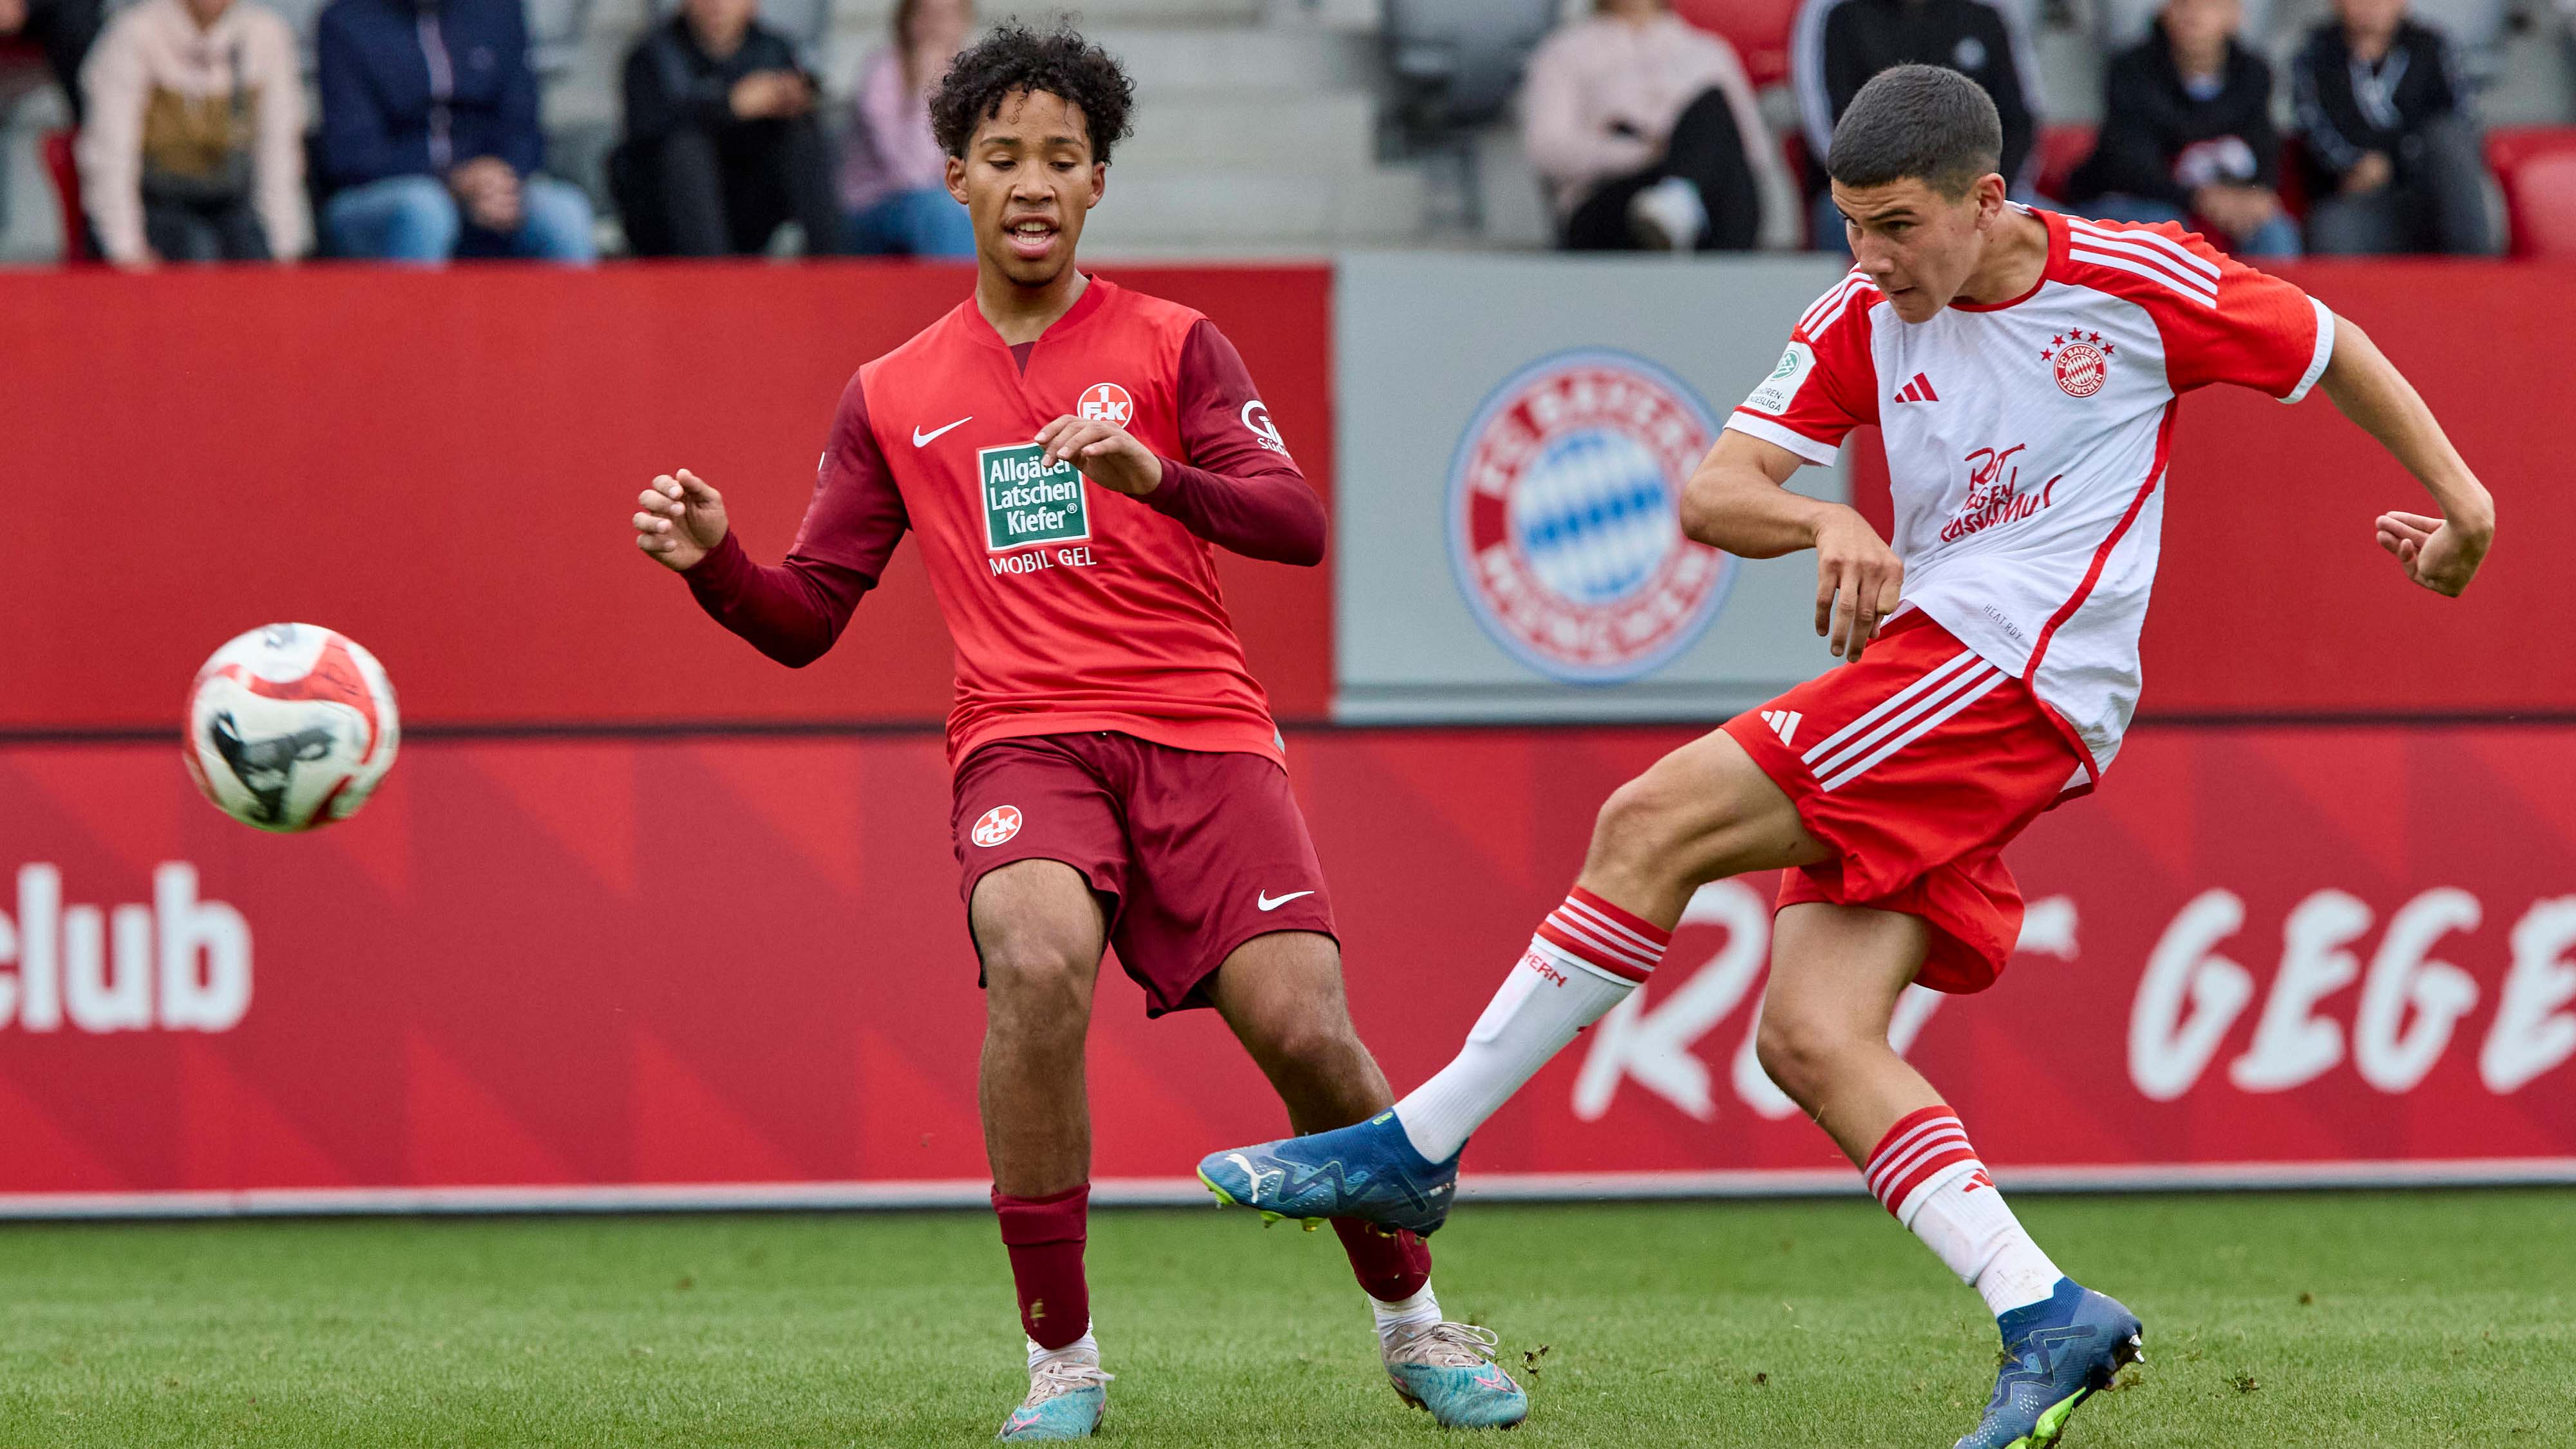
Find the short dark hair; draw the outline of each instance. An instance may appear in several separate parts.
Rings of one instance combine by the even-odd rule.
[[[928,100],[935,138],[950,156],[963,156],[980,122],[996,117],[1012,95],[1043,92],[1057,96],[1082,112],[1096,162],[1108,163],[1113,145],[1131,134],[1129,114],[1134,98],[1134,85],[1118,62],[1069,26],[1042,33],[1017,24],[1004,24],[957,55]]]
[[[1925,64],[1904,64],[1882,71],[1860,88],[1834,129],[1826,165],[1830,178],[1847,187],[1876,187],[1909,178],[1918,179],[1949,197],[1961,196],[1980,178],[1999,169],[2002,150],[2002,126],[1996,106],[1982,87],[1957,70]]]

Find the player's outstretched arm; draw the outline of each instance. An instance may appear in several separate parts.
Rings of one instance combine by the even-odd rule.
[[[686,572],[721,544],[730,529],[721,494],[685,468],[674,474],[659,475],[639,496],[639,510],[633,518],[637,544],[644,553],[676,572]]]
[[[2340,411],[2374,437],[2430,491],[2442,512],[2439,518],[2404,512],[2384,513],[2375,521],[2379,545],[2396,557],[2414,582],[2446,596],[2457,597],[2473,579],[2492,541],[2495,521],[2493,499],[2466,465],[2419,394],[2361,328],[2337,316],[2332,356],[2319,384]]]
[[[1805,461],[1781,446],[1728,429],[1686,485],[1680,511],[1683,531],[1694,540],[1746,558],[1769,558],[1812,547],[1819,554],[1815,625],[1836,657],[1856,660],[1901,599],[1903,564],[1871,525],[1852,508],[1795,494],[1783,485]]]
[[[822,527],[809,515],[806,531],[830,537],[806,546],[830,552],[793,556],[777,567],[754,564],[731,533],[721,494],[687,469],[660,476],[640,495],[633,523],[636,544],[646,555],[683,576],[702,609],[773,660],[796,668],[811,663],[831,647],[861,598],[874,584],[904,524],[899,498],[890,487],[819,491],[815,505]]]

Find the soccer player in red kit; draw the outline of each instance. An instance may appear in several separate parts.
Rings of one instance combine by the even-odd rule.
[[[957,56],[930,103],[953,194],[968,207],[979,245],[976,293],[910,341],[860,369],[844,391],[815,494],[783,566],[756,565],[732,531],[719,493],[686,470],[654,480],[633,519],[640,548],[683,576],[707,612],[776,660],[800,667],[826,652],[906,531],[915,534],[955,646],[958,692],[948,724],[954,846],[988,1000],[979,1095],[1000,1223],[1021,1306],[1032,1388],[999,1435],[1005,1440],[1083,1438],[1100,1421],[1105,1384],[1082,1265],[1090,1162],[1083,1045],[1105,945],[1145,991],[1148,1015],[1213,1006],[1274,1084],[1297,1131],[1336,1128],[1386,1108],[1393,1094],[1348,1020],[1327,886],[1286,778],[1284,746],[1221,603],[1213,549],[1310,567],[1323,557],[1326,521],[1230,342],[1204,316],[1078,271],[1075,247],[1127,122],[1132,86],[1115,61],[1077,35],[1004,27]],[[1493,1334],[1444,1319],[1428,1283],[1429,1251],[1411,1232],[1352,1221],[1333,1224],[1373,1305],[1384,1365],[1399,1392],[1447,1425],[1511,1425],[1527,1414],[1526,1396],[1493,1361]]]
[[[2141,689],[2137,647],[2161,536],[2162,488],[2180,395],[2213,382],[2252,387],[2293,403],[2317,386],[2427,487],[2444,515],[2381,514],[2376,534],[2414,582],[2448,597],[2469,585],[2493,537],[2493,505],[2420,398],[2362,332],[2289,284],[2238,264],[2178,227],[2092,223],[2007,202],[1996,108],[1976,83],[1949,69],[1909,64],[1873,77],[1838,122],[1827,165],[1858,265],[1805,312],[1780,363],[1743,404],[1684,492],[1681,525],[1695,540],[1751,558],[1818,552],[1817,629],[1847,663],[1665,757],[1605,803],[1577,886],[1546,919],[1454,1061],[1385,1114],[1350,1128],[1212,1155],[1200,1171],[1221,1196],[1290,1216],[1358,1214],[1430,1232],[1446,1214],[1466,1137],[1553,1055],[1650,976],[1686,903],[1704,882],[1758,870],[1785,871],[1756,1048],[1764,1070],[1846,1151],[1886,1209],[1984,1297],[2005,1349],[1991,1403],[1958,1449],[2041,1449],[2142,1344],[2138,1317],[2063,1275],[2006,1206],[1953,1110],[1888,1044],[1893,1008],[1909,983],[1961,994],[1991,985],[2016,942],[2023,902],[1999,851],[2040,812],[2093,787],[2116,753]],[[1895,507],[1894,549],[1855,512],[1783,488],[1798,466],[1832,462],[1846,433],[1873,422],[1885,433]]]

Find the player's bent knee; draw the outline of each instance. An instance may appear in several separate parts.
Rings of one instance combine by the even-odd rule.
[[[1681,769],[1662,763],[1614,790],[1598,813],[1586,869],[1601,868],[1642,879],[1688,878],[1685,883],[1696,884],[1704,872],[1707,842],[1725,837],[1731,821],[1726,800],[1693,787]]]
[[[1799,1017],[1774,1013],[1767,1006],[1756,1035],[1756,1058],[1766,1075],[1791,1099],[1812,1110],[1843,1051],[1840,1034]]]
[[[1080,952],[1042,938],[1012,937],[987,945],[981,953],[985,985],[994,1010],[1056,1018],[1087,1003],[1094,965],[1083,960]]]

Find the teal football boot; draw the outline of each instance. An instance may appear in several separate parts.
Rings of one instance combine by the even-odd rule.
[[[1427,1410],[1443,1428],[1507,1428],[1521,1423],[1530,1414],[1527,1394],[1495,1361],[1499,1338],[1490,1330],[1461,1323],[1441,1322],[1410,1332],[1399,1330],[1381,1348],[1386,1370],[1398,1394],[1411,1405]]]
[[[1032,1372],[1028,1397],[1008,1418],[996,1436],[999,1440],[1017,1442],[1070,1440],[1091,1437],[1105,1413],[1105,1386],[1114,1376],[1101,1371],[1095,1361],[1048,1364]]]

